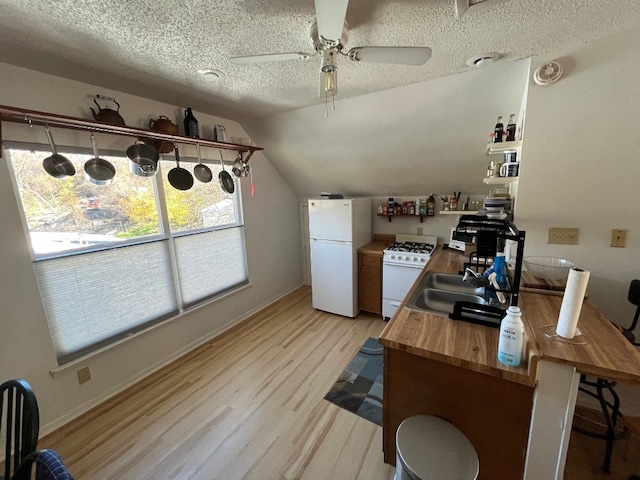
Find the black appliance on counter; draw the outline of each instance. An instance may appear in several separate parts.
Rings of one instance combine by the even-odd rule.
[[[490,218],[486,215],[462,215],[453,233],[453,239],[469,243],[475,243],[477,249],[470,254],[468,262],[464,263],[463,270],[469,268],[478,274],[482,274],[487,269],[492,266],[494,258],[499,251],[504,251],[508,240],[514,241],[517,249],[515,260],[515,266],[512,272],[507,268],[508,285],[506,289],[499,290],[491,286],[485,287],[509,295],[509,304],[516,307],[518,303],[523,260],[525,236],[526,232],[518,230],[511,220]],[[500,321],[504,316],[506,309],[493,305],[482,305],[466,302],[456,302],[451,318],[495,327],[499,327]]]

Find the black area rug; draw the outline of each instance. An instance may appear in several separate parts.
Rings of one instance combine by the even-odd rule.
[[[338,406],[370,421],[378,425],[382,425],[383,366],[383,348],[376,339],[370,336],[360,349],[347,368],[340,376],[336,382],[324,398]]]

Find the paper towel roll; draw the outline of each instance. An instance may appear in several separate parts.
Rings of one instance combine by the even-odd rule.
[[[569,273],[560,310],[556,332],[559,336],[570,339],[574,337],[584,298],[590,274],[590,272],[574,267],[572,267]]]

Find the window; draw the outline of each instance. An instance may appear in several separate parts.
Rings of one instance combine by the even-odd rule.
[[[94,155],[87,153],[72,153],[59,146],[58,152],[71,160],[76,169],[76,175],[60,180],[48,175],[42,167],[42,160],[52,153],[47,148],[16,145],[6,151],[13,173],[31,243],[35,270],[45,311],[59,363],[64,363],[172,316],[183,310],[248,282],[243,229],[238,189],[233,195],[225,193],[216,182],[220,166],[210,165],[215,180],[206,184],[196,180],[190,191],[174,190],[166,176],[176,162],[160,160],[158,174],[152,177],[141,177],[129,172],[129,161],[123,153],[108,154],[102,151],[100,157],[109,161],[116,167],[116,176],[111,184],[104,186],[95,185],[84,178],[83,164]],[[181,166],[192,172],[194,164],[183,160]]]

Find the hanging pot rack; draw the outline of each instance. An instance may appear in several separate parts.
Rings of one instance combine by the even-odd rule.
[[[230,143],[163,133],[146,129],[108,124],[79,118],[25,109],[0,105],[0,145],[2,145],[2,122],[6,121],[31,125],[55,127],[76,130],[80,130],[132,137],[143,139],[149,139],[169,141],[182,144],[198,145],[202,147],[207,147],[235,151],[242,153],[248,153],[242,162],[247,163],[255,151],[260,151],[264,148],[253,146]],[[2,148],[0,148],[0,158],[2,158]]]

